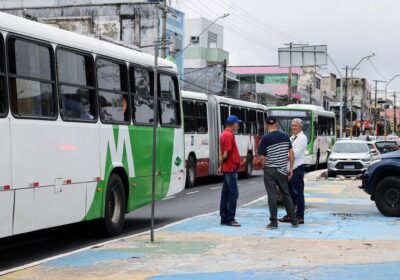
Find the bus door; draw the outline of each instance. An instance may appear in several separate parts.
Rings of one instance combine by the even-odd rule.
[[[177,193],[183,189],[185,184],[184,175],[185,170],[183,121],[182,117],[179,90],[178,82],[177,78],[170,75],[161,73],[159,76],[159,104],[160,126],[159,130],[157,159],[159,174],[161,174],[162,180],[162,193],[159,193],[161,189],[157,188],[157,198],[159,198]]]
[[[11,155],[10,132],[10,118],[0,118],[0,150],[2,151],[2,155],[0,157],[0,203],[1,207],[0,216],[0,237],[8,236],[12,234],[13,205],[14,203],[14,191],[12,191],[11,176]],[[2,85],[1,82],[4,80],[0,80],[0,86]],[[0,110],[1,112],[1,105]]]
[[[0,238],[12,234],[12,220],[13,214],[14,192],[12,191],[11,176],[11,155],[10,132],[10,119],[7,115],[8,110],[6,86],[5,85],[5,71],[4,48],[4,42],[0,32],[0,149],[1,153],[0,160],[0,203],[1,207],[0,216]]]
[[[219,104],[212,95],[208,95],[208,124],[209,146],[209,174],[214,175],[219,165],[219,137],[220,133],[219,132],[219,128],[221,124],[219,112],[219,107],[218,109]],[[227,109],[229,107],[223,107]]]

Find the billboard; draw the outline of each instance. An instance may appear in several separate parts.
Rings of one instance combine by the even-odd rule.
[[[314,66],[320,66],[328,64],[327,57],[327,45],[318,45],[314,46],[288,47],[278,49],[279,61],[279,67],[288,67],[295,66],[299,67]]]

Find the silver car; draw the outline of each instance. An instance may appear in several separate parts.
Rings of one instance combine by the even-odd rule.
[[[329,155],[328,162],[328,177],[336,177],[336,175],[343,175],[347,176],[354,175],[360,175],[364,173],[368,168],[370,164],[374,157],[375,149],[369,149],[367,141],[355,140],[342,140],[337,142],[336,143],[332,150],[328,150]]]

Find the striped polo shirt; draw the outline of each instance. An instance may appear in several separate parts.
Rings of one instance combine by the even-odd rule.
[[[285,133],[281,131],[274,131],[264,135],[259,146],[258,154],[266,157],[266,167],[271,168],[275,168],[279,172],[284,175],[288,175],[288,154],[292,146],[289,136]]]

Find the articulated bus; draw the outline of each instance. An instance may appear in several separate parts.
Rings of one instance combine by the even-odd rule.
[[[268,114],[276,117],[280,129],[286,132],[290,135],[291,133],[291,120],[298,118],[302,119],[304,124],[304,132],[308,139],[308,143],[305,160],[305,165],[319,167],[320,163],[326,163],[328,154],[327,155],[327,150],[331,148],[336,141],[335,132],[335,115],[332,111],[327,111],[322,107],[313,105],[301,104],[291,104],[291,105],[276,107],[268,107]]]
[[[152,191],[152,139],[154,121],[158,124],[156,191],[156,200],[178,193],[184,189],[185,180],[184,141],[183,121],[176,65],[160,58],[160,71],[153,69],[154,57],[137,51],[0,12],[0,236],[4,237],[77,222],[100,219],[108,235],[118,235],[122,230],[125,213],[151,203]],[[153,97],[156,92],[158,97],[159,118],[155,121]],[[159,82],[155,89],[154,80],[156,74]]]
[[[264,132],[264,121],[267,110],[266,106],[255,103],[213,95],[201,93],[182,91],[184,117],[185,137],[186,180],[186,187],[193,187],[196,182],[196,178],[206,176],[215,175],[218,166],[219,144],[219,135],[225,128],[225,122],[229,114],[237,115],[243,121],[240,125],[236,136],[236,140],[241,158],[241,163],[238,171],[242,173],[245,177],[250,177],[254,169],[261,169],[262,167],[255,160],[259,143]]]

